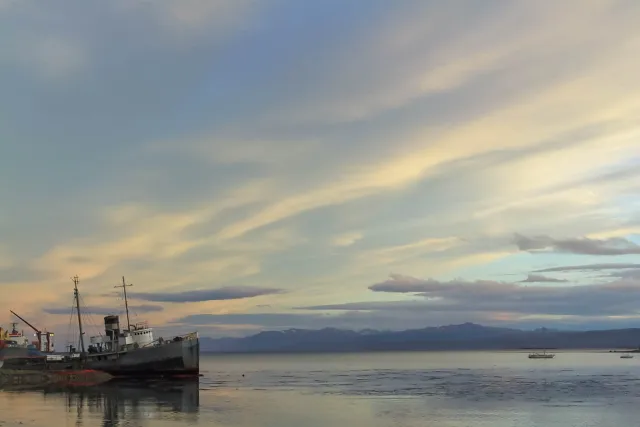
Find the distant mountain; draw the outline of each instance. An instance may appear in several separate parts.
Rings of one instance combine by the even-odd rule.
[[[269,331],[242,338],[201,338],[201,350],[208,352],[346,352],[371,351],[432,350],[482,350],[552,348],[575,349],[596,349],[637,348],[640,344],[640,329],[630,329],[587,331],[561,331],[543,328],[532,331],[525,331],[517,329],[489,327],[471,323],[401,331],[380,331],[368,329],[363,331],[357,331],[328,328],[318,330],[292,329],[281,331]]]

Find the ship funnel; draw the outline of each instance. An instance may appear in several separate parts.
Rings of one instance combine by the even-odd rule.
[[[109,315],[104,317],[105,335],[112,340],[117,340],[120,334],[119,316],[115,315]]]

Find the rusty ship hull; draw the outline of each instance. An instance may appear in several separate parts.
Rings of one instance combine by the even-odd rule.
[[[137,349],[125,352],[105,354],[89,354],[84,365],[87,368],[102,371],[118,377],[197,377],[199,373],[199,365],[200,347],[198,338],[175,341],[171,341],[161,345]]]

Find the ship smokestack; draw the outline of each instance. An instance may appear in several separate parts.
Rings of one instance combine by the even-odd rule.
[[[105,335],[110,338],[110,340],[118,342],[117,341],[120,334],[119,316],[115,315],[109,315],[104,317]]]

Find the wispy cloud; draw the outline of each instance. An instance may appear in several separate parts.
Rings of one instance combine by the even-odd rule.
[[[351,232],[336,236],[332,239],[332,243],[334,246],[343,247],[350,246],[359,240],[364,236],[358,232]]]
[[[572,50],[576,62],[589,69],[595,53],[601,53],[612,41],[623,39],[634,31],[631,20],[622,20],[611,2],[595,2],[585,5],[579,17],[560,21],[557,16],[566,16],[574,8],[569,5],[491,5],[480,10],[449,3],[444,5],[431,2],[404,4],[387,10],[384,19],[379,20],[377,32],[360,30],[350,42],[328,54],[328,66],[306,69],[317,81],[319,88],[313,91],[315,98],[312,108],[300,108],[300,104],[294,103],[288,111],[297,120],[359,120],[427,98],[467,88],[486,76],[503,70],[510,83],[519,82],[514,91],[527,90],[524,79],[532,90],[540,80],[552,81],[575,73],[576,68],[569,65],[560,57],[565,50]],[[616,22],[615,31],[607,32],[606,39],[587,32],[595,22]],[[373,17],[359,7],[360,24],[369,23]],[[359,53],[355,58],[352,53],[356,48]],[[534,68],[541,74],[536,78]],[[509,33],[512,37],[505,38],[504,33]]]
[[[231,300],[238,299],[251,298],[259,296],[279,294],[285,292],[281,289],[260,288],[252,287],[227,287],[215,289],[186,291],[177,293],[163,293],[159,292],[153,293],[131,293],[132,298],[149,301],[160,302],[191,302],[214,301]]]
[[[235,27],[245,25],[247,16],[251,12],[251,8],[257,8],[260,4],[253,0],[184,0],[178,3],[165,0],[151,2],[143,1],[129,1],[128,7],[132,7],[131,3],[137,3],[138,8],[151,13],[160,23],[173,31],[181,33],[187,31],[194,32],[198,31],[209,33],[213,30],[222,31],[231,31]]]
[[[529,274],[526,279],[525,279],[519,282],[522,283],[557,283],[568,282],[568,280],[566,279],[559,279],[537,274]]]
[[[516,272],[533,272],[523,283],[506,285],[505,292],[517,292],[523,284],[567,288],[572,283],[539,281],[541,273],[567,271],[581,285],[603,255],[619,267],[600,268],[617,275],[639,250],[637,184],[640,101],[638,45],[640,6],[628,1],[493,3],[475,7],[449,2],[384,2],[327,0],[310,6],[305,2],[262,2],[239,0],[132,1],[43,3],[29,0],[2,2],[0,21],[0,46],[1,81],[0,173],[9,186],[0,186],[0,237],[0,281],[16,295],[15,303],[44,315],[39,308],[57,300],[54,290],[69,285],[69,276],[79,274],[82,289],[111,289],[123,273],[135,283],[134,291],[160,302],[189,301],[149,315],[159,325],[171,318],[203,312],[214,316],[251,314],[259,296],[273,314],[299,307],[373,299],[367,285],[393,270],[419,277],[495,277]],[[372,313],[333,316],[322,321],[334,325],[391,324],[450,321],[462,314],[436,311],[432,314]],[[417,296],[400,292],[376,292],[376,303]],[[495,313],[483,310],[469,313],[475,320],[489,320]],[[313,324],[317,318],[292,317],[278,322]],[[259,283],[262,290],[237,291],[247,283]]]
[[[539,286],[485,280],[471,281],[460,280],[444,281],[433,279],[423,280],[408,276],[392,275],[389,280],[369,286],[372,291],[379,292],[410,294],[424,298],[423,300],[399,301],[385,301],[337,304],[306,307],[300,308],[316,310],[387,310],[400,311],[404,310],[469,313],[483,311],[514,316],[539,315],[592,316],[601,315],[636,315],[635,307],[640,299],[640,282],[624,280],[602,284],[586,285]]]
[[[203,314],[190,315],[174,320],[174,322],[201,326],[214,325],[241,326],[247,330],[278,329],[293,327],[311,328],[332,327],[394,329],[417,328],[432,325],[478,321],[489,324],[529,327],[542,324],[549,326],[560,325],[574,327],[581,323],[596,327],[613,326],[622,319],[627,322],[638,318],[636,308],[640,300],[640,283],[633,280],[621,280],[590,285],[555,284],[545,286],[484,280],[471,281],[461,280],[442,281],[434,279],[425,280],[403,275],[392,275],[390,279],[370,286],[374,292],[404,294],[413,298],[393,301],[386,300],[339,303],[296,307],[296,312]]]
[[[116,308],[92,306],[82,306],[82,314],[108,315],[113,314],[120,314],[124,312],[124,307]],[[147,313],[160,312],[164,310],[164,307],[157,305],[133,305],[129,306],[129,311],[140,313]],[[43,309],[44,313],[59,315],[69,315],[72,311],[71,307],[52,307]]]
[[[618,277],[623,279],[627,279],[636,280],[640,281],[640,269],[632,269],[630,270],[623,270],[613,273],[610,274],[611,277]]]
[[[25,283],[43,280],[48,277],[49,272],[35,269],[28,265],[14,264],[10,264],[4,267],[0,266],[0,284]]]
[[[594,263],[596,264],[578,265],[566,266],[552,267],[536,270],[535,270],[536,273],[553,272],[586,271],[614,270],[618,270],[640,268],[640,264],[636,263]]]
[[[608,255],[613,256],[617,255],[640,254],[640,245],[623,238],[595,239],[584,238],[568,239],[555,239],[548,236],[541,236],[529,237],[519,234],[515,234],[514,242],[520,250],[533,252],[550,250],[560,252],[591,255]]]

